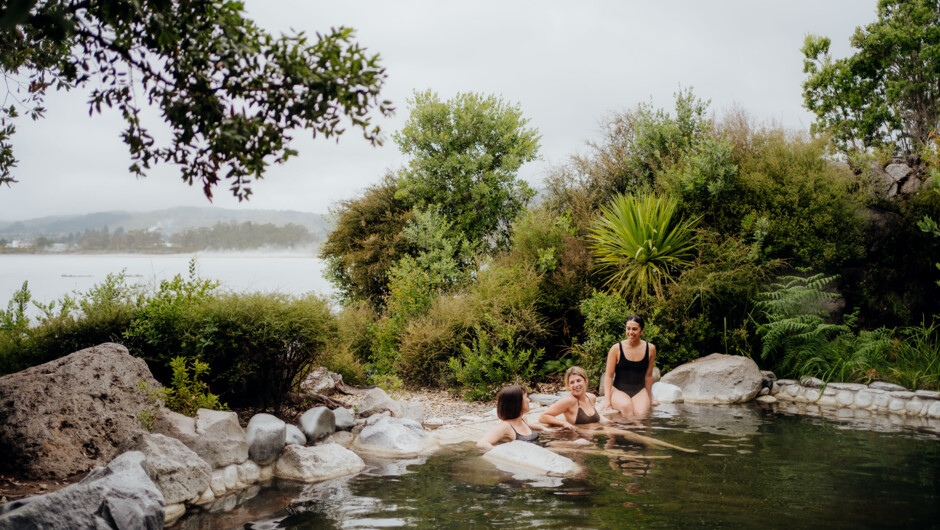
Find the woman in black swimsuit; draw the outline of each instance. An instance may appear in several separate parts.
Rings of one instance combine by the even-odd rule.
[[[640,339],[644,329],[644,319],[637,315],[629,315],[625,327],[626,339],[612,346],[608,353],[604,386],[606,399],[599,409],[612,406],[622,414],[644,416],[648,414],[653,404],[651,391],[652,383],[652,375],[656,353],[656,346]]]
[[[529,411],[529,401],[526,390],[518,385],[512,385],[502,389],[497,396],[497,415],[502,421],[491,429],[489,433],[477,443],[477,446],[487,450],[499,443],[517,440],[535,443],[540,435],[537,431],[541,431],[544,427],[537,425],[529,425],[523,416]]]
[[[570,391],[569,395],[563,397],[550,406],[539,418],[540,422],[548,425],[560,427],[571,430],[575,430],[577,425],[608,423],[608,419],[601,417],[595,407],[596,399],[595,395],[587,392],[589,378],[585,370],[577,366],[573,366],[566,371],[564,379],[566,388]]]

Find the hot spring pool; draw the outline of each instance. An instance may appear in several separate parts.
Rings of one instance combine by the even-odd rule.
[[[587,445],[555,448],[584,467],[582,475],[570,479],[518,477],[494,468],[471,443],[450,446],[431,456],[401,461],[366,460],[367,470],[357,475],[309,485],[281,480],[234,495],[215,505],[216,512],[198,511],[186,515],[173,529],[378,528],[507,527],[511,528],[720,527],[785,528],[868,528],[885,527],[940,528],[940,436],[904,428],[875,431],[844,422],[782,413],[752,405],[728,407],[673,405],[658,407],[652,418],[629,429],[678,446],[699,450],[697,454],[635,445],[617,437],[596,436]]]

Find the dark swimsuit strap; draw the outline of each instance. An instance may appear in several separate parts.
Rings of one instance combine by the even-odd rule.
[[[627,361],[630,362],[644,362],[642,361],[649,357],[649,342],[647,341],[643,341],[646,343],[646,347],[644,359],[642,359],[639,361],[631,361],[628,359],[626,357],[622,347],[622,342],[618,342],[618,344],[622,358]]]

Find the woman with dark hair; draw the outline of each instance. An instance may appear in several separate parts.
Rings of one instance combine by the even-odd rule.
[[[536,425],[529,425],[525,420],[524,416],[529,410],[529,401],[526,390],[517,384],[502,388],[497,397],[497,415],[502,421],[491,429],[489,433],[477,443],[477,446],[487,450],[499,443],[516,440],[536,442],[539,435],[537,431],[541,431],[543,427]]]
[[[643,317],[633,314],[628,317],[625,327],[626,339],[612,346],[608,353],[604,386],[606,398],[600,409],[611,406],[624,415],[646,416],[653,405],[652,396],[652,375],[656,353],[656,346],[641,339],[645,325]]]

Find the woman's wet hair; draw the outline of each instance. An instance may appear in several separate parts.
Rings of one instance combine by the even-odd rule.
[[[571,375],[577,375],[581,376],[584,380],[586,385],[588,385],[590,381],[587,373],[584,369],[579,366],[571,366],[566,370],[564,377],[564,383],[566,389],[570,390],[569,385],[569,379]]]
[[[525,389],[519,385],[512,385],[503,388],[497,395],[497,413],[499,418],[503,420],[511,420],[521,416],[523,409],[523,396],[527,393]]]
[[[636,322],[639,326],[641,330],[645,329],[645,319],[641,316],[637,314],[632,314],[627,317],[625,324],[626,328],[626,324],[632,321]]]

